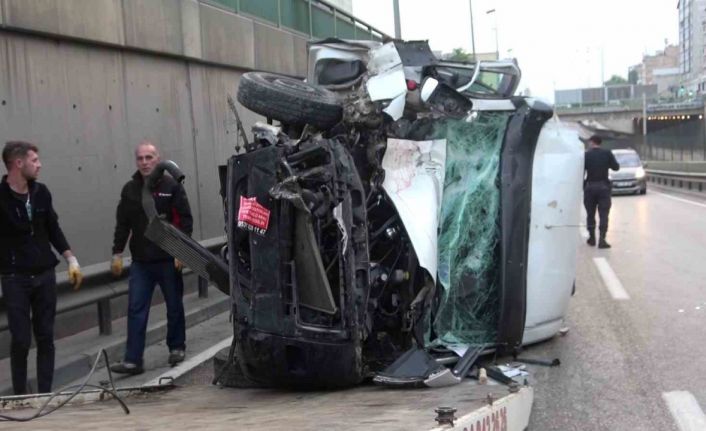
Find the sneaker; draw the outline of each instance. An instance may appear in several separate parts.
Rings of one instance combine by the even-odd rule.
[[[185,360],[185,351],[180,349],[174,349],[176,350],[171,350],[169,355],[168,362],[171,366],[173,366]]]
[[[110,367],[110,370],[115,373],[122,374],[136,375],[141,374],[145,371],[142,366],[129,362],[123,362],[121,363],[115,364]]]
[[[586,242],[589,246],[595,246],[596,244],[596,242],[595,237],[589,237]]]
[[[611,245],[604,239],[600,239],[598,246],[598,248],[602,249],[606,249],[611,248]]]

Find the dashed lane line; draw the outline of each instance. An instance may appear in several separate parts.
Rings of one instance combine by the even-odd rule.
[[[608,291],[615,300],[629,300],[630,297],[617,276],[607,261],[604,257],[594,257],[593,261],[599,272]]]
[[[706,430],[706,417],[695,397],[689,391],[674,391],[662,393],[662,396],[680,431],[701,431]]]

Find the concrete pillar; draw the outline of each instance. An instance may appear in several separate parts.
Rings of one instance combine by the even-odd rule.
[[[184,56],[202,59],[202,43],[201,30],[200,9],[198,0],[181,0],[181,12],[183,48]]]

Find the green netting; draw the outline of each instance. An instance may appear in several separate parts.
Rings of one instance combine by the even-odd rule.
[[[356,37],[355,26],[354,24],[346,19],[337,18],[336,35],[338,38],[345,39],[353,39]]]
[[[335,32],[334,18],[332,14],[319,8],[312,8],[312,12],[313,36],[317,38],[322,38],[333,37]]]
[[[281,20],[283,26],[308,34],[310,30],[309,25],[309,8],[307,0],[282,0],[280,4],[282,13]]]
[[[500,205],[499,166],[502,142],[509,114],[481,113],[475,121],[469,123],[455,120],[447,120],[436,127],[435,135],[447,138],[447,152],[444,190],[440,219],[439,250],[439,281],[443,289],[440,296],[440,303],[432,325],[437,338],[432,340],[433,344],[468,344],[491,343],[496,340],[498,316],[498,261],[496,250],[499,238],[499,209]]]
[[[275,24],[278,24],[278,9],[277,0],[240,0],[240,11],[266,20]]]

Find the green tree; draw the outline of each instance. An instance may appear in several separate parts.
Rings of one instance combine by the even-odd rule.
[[[474,59],[472,54],[465,51],[464,49],[460,48],[454,48],[449,58],[449,60],[455,61],[470,62]]]
[[[608,86],[613,85],[627,84],[628,82],[626,79],[618,75],[613,75],[609,80],[604,82],[604,85]]]
[[[637,84],[639,78],[637,70],[630,70],[628,76],[628,82],[631,84]]]

